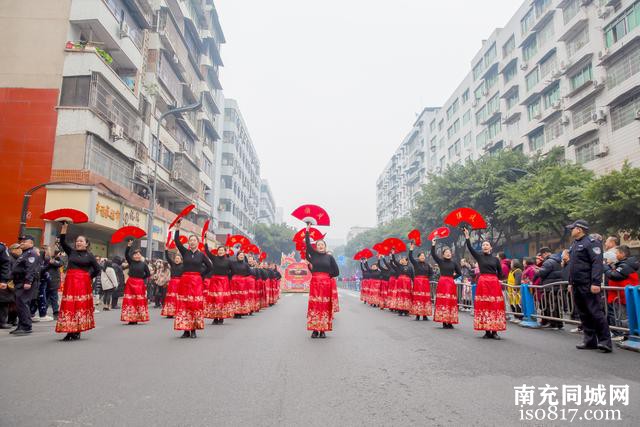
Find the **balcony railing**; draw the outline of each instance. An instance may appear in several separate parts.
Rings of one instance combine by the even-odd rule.
[[[137,111],[129,106],[123,97],[98,73],[93,73],[91,77],[91,83],[89,101],[89,107],[97,114],[109,122],[122,127],[124,133],[131,139],[136,142],[141,141],[142,127],[142,121]]]
[[[172,173],[172,179],[182,183],[195,191],[199,190],[199,186],[200,182],[199,177],[199,171],[186,154],[181,152],[175,153],[174,162]]]

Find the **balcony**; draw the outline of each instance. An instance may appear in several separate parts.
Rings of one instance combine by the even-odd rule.
[[[172,172],[172,179],[181,183],[187,186],[194,191],[198,191],[200,182],[199,171],[195,164],[192,161],[184,152],[176,152],[174,159],[174,166]]]
[[[119,19],[105,1],[99,0],[72,0],[69,18],[70,23],[79,27],[93,34],[93,39],[103,42],[103,49],[107,51],[120,63],[127,68],[141,69],[143,64],[142,54],[136,43],[140,44],[140,32],[126,31]]]
[[[575,15],[565,23],[564,27],[559,36],[558,41],[565,42],[571,39],[588,25],[588,15],[586,9],[581,7]]]

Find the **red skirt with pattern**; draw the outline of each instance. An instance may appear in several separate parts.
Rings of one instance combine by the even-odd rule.
[[[249,304],[248,295],[248,282],[249,276],[244,276],[234,275],[232,278],[230,286],[231,286],[231,291],[232,301],[234,309],[234,314],[246,315],[251,312],[251,308]]]
[[[331,278],[332,282],[332,302],[333,312],[336,313],[340,311],[339,300],[337,284],[337,280],[335,278]]]
[[[495,275],[487,274],[481,274],[477,283],[474,301],[474,330],[495,331],[502,331],[506,330],[506,318],[504,297],[501,284]]]
[[[200,273],[190,272],[184,272],[179,281],[177,296],[176,313],[174,320],[174,330],[188,330],[204,329],[204,308],[203,281]]]
[[[433,321],[451,324],[458,324],[458,297],[457,286],[452,277],[441,276],[438,282],[436,290],[435,307]]]
[[[433,312],[433,307],[431,297],[430,283],[427,277],[418,276],[414,278],[410,313],[416,316],[431,316]]]
[[[368,303],[368,293],[369,279],[365,279],[363,278],[360,283],[360,301]]]
[[[180,280],[180,277],[174,277],[170,279],[167,288],[167,292],[164,301],[161,313],[162,316],[175,316],[176,307],[177,299],[177,291]]]
[[[276,298],[276,279],[268,279],[267,282],[267,303],[269,306],[275,304]]]
[[[230,283],[227,276],[219,276],[215,275],[204,281],[204,288],[203,292],[204,296],[204,317],[210,319],[223,319],[233,317],[234,314],[230,288]]]
[[[397,309],[396,304],[397,306],[397,279],[395,276],[391,276],[388,281],[388,285],[387,302],[388,307],[393,310]]]
[[[412,282],[410,276],[402,275],[397,278],[396,285],[397,290],[396,293],[396,309],[405,311],[409,311],[412,306]]]
[[[66,274],[60,308],[55,330],[59,333],[77,333],[89,330],[95,328],[94,309],[91,278],[88,272],[78,269],[69,269]]]
[[[146,294],[146,285],[144,279],[129,277],[126,282],[121,311],[121,321],[126,322],[148,322],[149,320],[148,302]]]
[[[267,297],[268,293],[268,284],[269,280],[267,279],[258,279],[257,282],[258,291],[259,309],[262,309],[268,307]]]
[[[382,303],[383,304],[380,292],[381,288],[381,281],[377,279],[369,279],[370,299],[372,304],[380,307]]]
[[[249,309],[249,313],[259,311],[259,302],[257,298],[257,279],[253,276],[247,276],[246,279],[247,298],[247,302]]]
[[[332,331],[333,309],[333,302],[332,291],[333,283],[331,277],[325,273],[313,273],[311,279],[308,304],[307,321],[307,330],[316,331]]]

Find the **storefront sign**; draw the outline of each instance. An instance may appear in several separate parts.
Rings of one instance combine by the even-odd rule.
[[[298,263],[293,263],[287,266],[284,273],[284,277],[283,292],[309,292],[309,285],[311,278],[311,274],[307,267],[306,263],[296,262]]]

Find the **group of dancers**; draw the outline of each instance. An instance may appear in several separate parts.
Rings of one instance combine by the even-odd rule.
[[[173,319],[174,330],[183,331],[181,338],[197,338],[196,331],[204,329],[206,319],[213,319],[212,324],[223,324],[225,319],[250,315],[277,303],[280,297],[280,274],[275,264],[260,263],[252,255],[241,252],[234,256],[229,256],[229,248],[220,245],[213,254],[206,243],[202,252],[199,238],[193,234],[188,237],[187,247],[176,243],[177,253],[173,255],[166,249],[165,254],[171,269],[171,277],[162,309],[161,315]],[[65,279],[56,332],[66,334],[62,341],[79,340],[82,333],[95,327],[92,287],[92,279],[101,273],[101,269],[95,257],[89,250],[89,240],[84,236],[78,235],[71,245],[67,240],[68,224],[62,226],[60,238],[61,247],[68,256],[68,267]],[[121,321],[131,325],[150,321],[145,281],[151,276],[149,267],[139,248],[133,248],[133,240],[129,240],[125,252],[129,275],[125,285],[121,311]],[[175,242],[180,242],[180,233],[177,228],[173,236]]]
[[[397,257],[393,249],[388,260],[379,253],[377,262],[370,265],[366,259],[361,259],[362,278],[360,299],[365,303],[382,310],[387,309],[396,312],[401,316],[414,315],[416,320],[429,320],[429,316],[433,316],[433,320],[442,324],[444,329],[453,329],[458,322],[458,292],[455,279],[461,276],[460,264],[454,259],[452,249],[444,245],[438,254],[436,239],[431,242],[430,255],[438,266],[440,274],[435,293],[435,306],[431,300],[430,278],[433,274],[432,268],[427,260],[429,256],[424,251],[414,255],[415,244],[411,241],[408,256]],[[485,331],[483,338],[500,339],[498,332],[506,330],[506,321],[505,304],[500,280],[504,279],[499,259],[493,253],[490,241],[481,241],[481,251],[475,250],[471,242],[469,230],[463,229],[468,251],[478,263],[480,274],[476,286],[474,301],[474,330]]]

